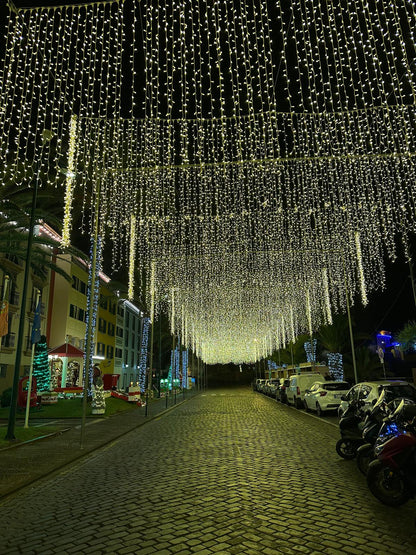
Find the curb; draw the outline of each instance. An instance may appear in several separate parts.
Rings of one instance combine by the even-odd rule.
[[[24,445],[25,445],[38,441],[46,439],[60,435],[72,429],[73,428],[64,428],[64,429],[41,436],[24,441],[13,444],[6,447],[0,448],[0,453],[4,451],[5,451],[18,448]]]

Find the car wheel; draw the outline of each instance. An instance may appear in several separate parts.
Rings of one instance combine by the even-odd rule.
[[[316,405],[316,408],[317,416],[321,417],[322,415],[323,417],[324,412],[321,408],[321,407],[318,402]]]
[[[310,409],[309,409],[307,404],[305,400],[304,399],[303,405],[304,403],[304,408],[306,412],[310,412]]]

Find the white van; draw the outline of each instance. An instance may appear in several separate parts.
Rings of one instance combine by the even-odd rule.
[[[287,400],[288,404],[293,405],[298,408],[304,408],[304,400],[305,390],[310,388],[311,385],[316,382],[323,378],[319,372],[311,372],[309,373],[304,373],[292,375],[290,379],[290,385],[286,390],[287,396]]]

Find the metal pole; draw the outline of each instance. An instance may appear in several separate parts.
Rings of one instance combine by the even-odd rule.
[[[84,370],[83,398],[82,411],[81,433],[80,440],[80,448],[83,449],[84,445],[88,394],[90,361],[93,354],[93,349],[94,345],[91,345],[92,326],[95,291],[97,264],[97,247],[98,241],[99,219],[98,214],[99,210],[100,190],[100,185],[98,182],[96,194],[94,217],[94,229],[92,255],[91,266],[91,286],[89,292],[89,303],[86,346]]]
[[[151,264],[151,269],[150,292],[151,296],[150,319],[151,330],[150,339],[150,349],[149,370],[147,389],[152,392],[152,383],[153,361],[153,351],[154,329],[154,317],[155,295],[155,261],[153,260]]]
[[[409,257],[408,261],[410,273],[410,277],[412,288],[414,302],[416,308],[416,290],[414,278],[413,269],[413,265],[411,260]]]
[[[11,399],[7,431],[5,439],[10,440],[15,440],[14,432],[17,408],[18,387],[21,359],[22,353],[25,318],[26,305],[30,267],[31,261],[32,249],[35,221],[35,213],[39,181],[39,170],[38,170],[33,189],[29,228],[28,231],[28,238],[26,256],[20,315],[14,372]]]
[[[29,417],[31,397],[32,384],[33,366],[34,359],[35,343],[33,343],[31,350],[31,361],[30,365],[29,378],[27,394],[26,409],[25,416],[25,420],[24,429],[29,427],[28,421],[29,423]],[[40,299],[40,291],[38,290],[36,295],[35,308],[35,313]]]

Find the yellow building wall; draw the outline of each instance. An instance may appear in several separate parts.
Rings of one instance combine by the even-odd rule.
[[[104,360],[96,360],[103,374],[114,374],[114,368],[115,347],[116,327],[116,321],[117,299],[110,289],[101,280],[100,285],[100,293],[99,304],[97,314],[96,337],[96,344],[95,355],[98,355],[97,348],[99,345],[101,348],[100,355],[104,356]],[[102,354],[102,346],[104,346],[104,354]]]

